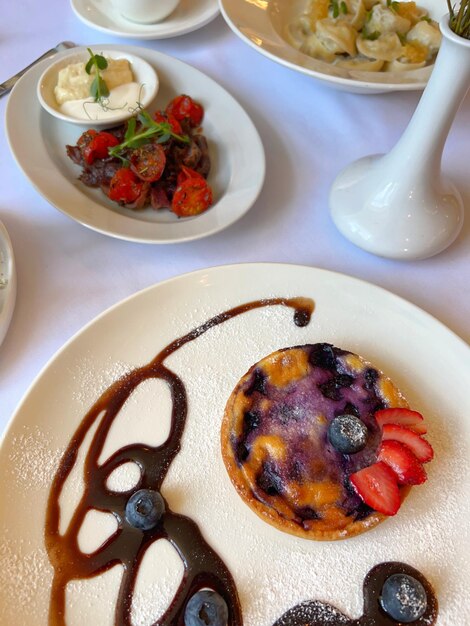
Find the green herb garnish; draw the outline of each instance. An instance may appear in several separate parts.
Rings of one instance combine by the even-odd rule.
[[[458,35],[470,40],[470,0],[461,0],[459,9],[457,13],[455,11],[455,7],[451,4],[451,0],[447,0],[450,17],[449,21],[449,25],[452,31]]]
[[[94,98],[95,102],[99,102],[102,103],[103,99],[109,96],[109,90],[105,82],[100,73],[101,70],[105,70],[108,66],[108,62],[104,56],[98,54],[94,54],[90,48],[86,48],[90,54],[90,58],[85,66],[85,70],[87,74],[91,75],[92,69],[95,68],[95,76],[90,87],[90,95]]]
[[[183,143],[189,143],[189,137],[185,135],[179,135],[173,132],[169,123],[165,122],[155,122],[146,110],[141,110],[136,116],[129,119],[126,132],[122,143],[109,149],[109,155],[121,159],[126,165],[129,161],[121,154],[128,149],[134,149],[146,144],[153,140],[157,143],[163,143],[167,141],[172,137]],[[137,129],[137,120],[141,124]]]
[[[397,35],[402,45],[405,45],[407,42],[407,36],[406,34],[397,32]]]
[[[381,35],[382,34],[378,31],[375,31],[370,33],[366,32],[365,33],[363,29],[362,36],[363,40],[364,39],[373,41],[378,39]]]
[[[340,8],[341,12],[345,15],[348,14],[348,9],[346,3],[347,2],[342,1],[340,4]]]
[[[333,18],[337,18],[339,15],[339,8],[338,1],[336,0],[332,0],[332,1],[329,6],[329,8],[332,12],[332,16]]]

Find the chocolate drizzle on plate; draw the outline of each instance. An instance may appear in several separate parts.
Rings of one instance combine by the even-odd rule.
[[[49,620],[51,626],[65,626],[65,594],[67,584],[72,580],[93,578],[121,563],[123,571],[115,613],[115,626],[130,626],[133,593],[140,564],[147,550],[153,542],[159,539],[167,539],[177,551],[184,564],[184,576],[172,603],[157,623],[161,626],[183,626],[186,605],[191,596],[199,590],[206,587],[213,589],[225,599],[229,610],[229,626],[239,626],[243,624],[241,609],[233,579],[225,564],[204,539],[197,525],[190,519],[166,509],[161,523],[151,530],[141,531],[130,525],[125,518],[125,507],[130,496],[138,489],[150,489],[159,491],[169,468],[179,450],[188,410],[185,386],[181,379],[164,365],[164,360],[184,345],[194,340],[215,326],[253,309],[277,305],[287,306],[294,310],[294,321],[297,326],[305,326],[309,323],[314,307],[313,301],[306,298],[274,298],[251,302],[221,313],[168,345],[147,365],[132,370],[108,388],[84,417],[69,443],[53,481],[48,501],[45,530],[45,542],[54,573],[51,594]],[[170,434],[164,444],[154,447],[139,444],[126,446],[118,450],[101,466],[98,462],[111,426],[130,395],[143,382],[150,379],[160,379],[166,382],[171,392],[172,410]],[[64,534],[60,534],[60,496],[65,483],[77,460],[77,455],[90,429],[98,425],[84,460],[85,490]],[[78,535],[86,514],[91,510],[113,513],[119,528],[93,554],[84,554],[78,547]],[[113,492],[105,485],[109,476],[116,468],[128,462],[134,462],[140,467],[141,475],[138,486],[124,493]]]
[[[378,565],[371,569],[366,576],[363,584],[364,602],[364,615],[357,619],[351,619],[329,604],[314,600],[303,602],[289,610],[279,619],[275,622],[274,626],[396,626],[401,623],[388,616],[382,608],[380,602],[381,591],[386,580],[394,574],[405,574],[414,578],[422,584],[426,592],[427,606],[423,615],[412,622],[412,626],[431,626],[436,623],[438,611],[438,603],[432,587],[425,577],[417,570],[407,564],[398,562],[386,562]]]

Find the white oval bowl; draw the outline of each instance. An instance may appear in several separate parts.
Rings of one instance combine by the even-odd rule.
[[[288,25],[300,14],[307,4],[307,0],[219,0],[220,11],[228,25],[237,36],[260,53],[272,60],[291,69],[305,74],[335,89],[360,94],[374,94],[398,91],[407,91],[424,90],[432,70],[433,64],[419,69],[402,72],[367,72],[356,70],[348,70],[314,58],[298,50],[289,40],[287,33]],[[447,10],[446,5],[439,0],[417,0],[417,5],[427,10],[431,18],[438,21]]]
[[[59,71],[71,64],[88,61],[90,57],[88,50],[73,51],[50,64],[42,74],[37,85],[37,94],[42,107],[49,113],[60,120],[74,124],[88,125],[92,123],[94,127],[109,127],[127,120],[135,114],[136,103],[131,103],[124,109],[117,110],[115,115],[100,119],[89,118],[91,119],[73,117],[62,112],[55,98],[54,89],[57,84]],[[159,86],[159,81],[157,73],[151,65],[139,57],[124,51],[106,49],[105,56],[114,59],[125,59],[129,61],[135,81],[142,87],[139,96],[139,102],[144,109],[150,104],[157,94]],[[96,46],[91,48],[95,54],[102,54],[101,48]]]

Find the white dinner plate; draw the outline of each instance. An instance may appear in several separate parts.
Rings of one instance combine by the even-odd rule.
[[[148,24],[139,24],[128,20],[121,16],[113,5],[112,0],[71,0],[71,6],[78,18],[90,27],[111,35],[136,39],[158,39],[174,37],[191,32],[204,26],[214,19],[219,13],[217,0],[182,0],[177,8],[171,15],[160,23]]]
[[[292,69],[306,74],[337,89],[357,93],[370,94],[397,91],[423,90],[431,71],[431,67],[413,71],[388,73],[384,72],[367,72],[355,70],[345,70],[333,65],[313,58],[295,48],[289,40],[288,27],[304,10],[309,0],[241,0],[218,0],[222,15],[235,34],[260,53],[275,61]],[[446,5],[438,0],[418,0],[417,5],[428,10],[431,17],[438,21],[446,11]]]
[[[401,560],[420,570],[434,587],[439,603],[438,626],[470,624],[468,529],[470,510],[468,460],[470,453],[469,346],[429,314],[381,288],[344,275],[308,267],[266,264],[248,264],[204,270],[175,278],[145,290],[110,309],[82,330],[51,360],[32,385],[9,424],[0,452],[0,474],[3,478],[0,500],[0,604],[5,624],[46,625],[52,572],[44,546],[45,503],[62,454],[88,409],[110,385],[132,369],[149,363],[165,346],[221,312],[260,298],[305,296],[315,300],[315,310],[309,325],[301,329],[294,325],[292,310],[277,305],[253,310],[213,328],[173,354],[164,362],[186,386],[189,410],[179,453],[171,465],[162,489],[171,509],[194,519],[208,542],[224,560],[237,584],[246,626],[271,626],[284,611],[302,600],[317,599],[331,603],[355,619],[362,614],[362,582],[367,570],[382,561]],[[260,358],[281,347],[326,341],[360,354],[391,376],[415,408],[424,414],[436,458],[427,466],[428,482],[413,489],[396,516],[360,536],[337,542],[310,542],[278,531],[255,515],[238,496],[225,472],[220,450],[220,426],[225,404],[238,379]],[[102,453],[103,460],[123,446],[137,442],[158,445],[167,437],[171,404],[167,387],[161,382],[146,381],[134,391],[111,428]],[[119,566],[105,575],[82,584],[73,584],[67,597],[67,626],[111,625]],[[171,599],[174,552],[161,550],[145,583],[137,587],[134,626],[150,626]],[[81,487],[78,472],[61,497],[61,527],[65,527]],[[91,551],[107,536],[97,518],[80,531],[80,540],[96,542],[86,548]],[[78,468],[84,459],[80,450]]]
[[[4,225],[0,221],[0,345],[2,342],[8,329],[10,323],[14,308],[16,296],[16,272],[13,251],[10,239],[7,231]]]
[[[6,129],[10,147],[18,164],[33,185],[52,205],[83,225],[110,236],[137,242],[163,244],[187,241],[210,235],[227,227],[244,215],[254,203],[264,182],[265,168],[264,150],[256,129],[247,114],[232,96],[213,80],[198,70],[176,59],[150,49],[121,46],[122,50],[143,58],[157,70],[160,83],[159,91],[149,110],[164,108],[173,97],[181,93],[187,93],[204,106],[203,131],[208,140],[212,164],[209,179],[214,195],[214,205],[202,214],[191,218],[180,219],[168,210],[154,211],[150,208],[143,211],[134,211],[119,206],[107,198],[100,190],[87,187],[78,180],[80,169],[66,155],[65,144],[75,145],[81,133],[92,125],[80,127],[55,119],[42,109],[36,95],[36,85],[47,64],[59,60],[59,55],[35,66],[22,77],[10,95],[6,110]],[[93,45],[94,50],[116,49],[115,45]]]

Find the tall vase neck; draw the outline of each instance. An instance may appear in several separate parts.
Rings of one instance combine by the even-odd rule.
[[[399,141],[386,158],[392,162],[400,159],[403,164],[412,162],[415,170],[420,167],[428,173],[430,168],[439,171],[444,146],[454,118],[470,86],[470,41],[456,35],[448,27],[449,16],[442,18],[440,26],[443,36],[440,50],[430,78],[410,123]]]

